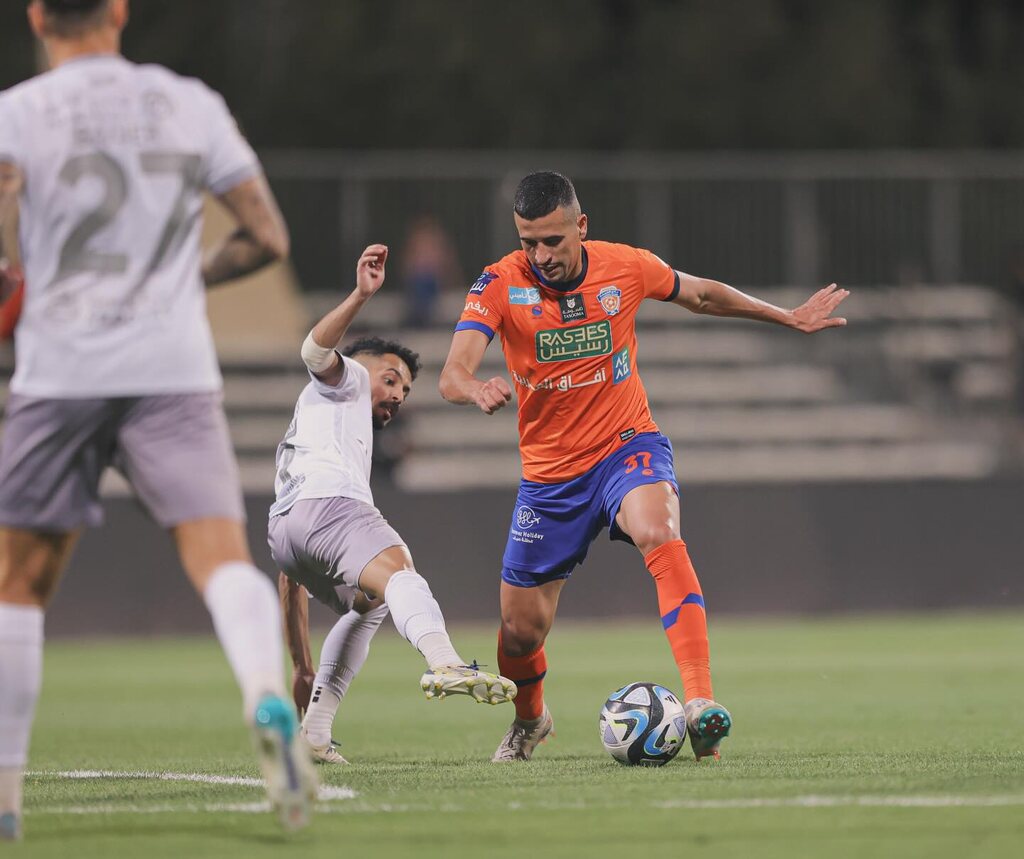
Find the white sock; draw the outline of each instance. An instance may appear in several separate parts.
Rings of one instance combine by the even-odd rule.
[[[0,603],[0,814],[11,812],[20,815],[23,772],[26,764],[33,716],[42,681],[43,611],[40,607]]]
[[[342,616],[327,635],[321,651],[320,661],[311,699],[303,724],[310,742],[317,747],[330,742],[333,723],[339,706],[353,679],[362,667],[368,656],[370,641],[389,612],[387,606],[382,605],[364,614],[352,611]]]
[[[446,630],[443,615],[426,582],[416,571],[405,569],[392,575],[385,589],[385,602],[389,607],[396,627],[400,634],[422,653],[430,668],[466,664],[454,649]]]
[[[202,595],[212,617],[215,630],[242,692],[246,718],[251,718],[261,696],[268,693],[284,696],[283,651],[281,622],[277,593],[267,577],[252,565],[242,562],[232,562],[221,566],[215,570]]]

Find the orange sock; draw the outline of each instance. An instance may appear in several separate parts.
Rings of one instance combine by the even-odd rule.
[[[531,653],[525,656],[517,657],[506,655],[503,648],[501,633],[499,629],[498,644],[498,662],[500,673],[516,683],[518,690],[514,703],[517,718],[524,721],[537,719],[542,715],[544,706],[543,697],[543,680],[548,669],[543,644]]]
[[[709,649],[704,602],[699,582],[683,541],[675,540],[661,545],[647,554],[644,560],[656,583],[662,622],[682,678],[685,701],[696,697],[713,699],[710,670]]]

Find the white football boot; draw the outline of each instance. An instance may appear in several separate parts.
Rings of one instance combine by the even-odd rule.
[[[289,830],[301,829],[308,823],[312,804],[317,798],[318,782],[310,757],[307,744],[301,740],[299,727],[293,705],[280,696],[267,694],[258,702],[253,718],[253,737],[269,800],[276,811],[283,826]]]
[[[311,755],[316,762],[330,764],[339,764],[344,765],[349,763],[341,754],[338,750],[339,743],[335,739],[330,739],[326,744],[320,745],[314,744],[310,739],[304,725],[300,730],[301,736],[308,747]]]
[[[430,669],[422,675],[420,683],[422,689],[428,699],[436,698],[441,699],[453,694],[462,694],[470,696],[480,703],[498,704],[514,700],[518,690],[514,682],[502,676],[483,671],[474,663],[468,666],[445,666]]]
[[[719,747],[722,739],[728,736],[732,725],[731,716],[725,708],[710,699],[702,698],[694,698],[684,703],[687,729],[693,753],[697,762],[705,757],[719,758]]]
[[[530,760],[536,747],[553,733],[553,719],[546,705],[542,714],[536,722],[525,724],[515,719],[492,757],[492,762],[499,763]]]

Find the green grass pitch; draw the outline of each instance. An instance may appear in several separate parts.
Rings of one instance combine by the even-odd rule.
[[[1024,614],[1006,613],[805,620],[719,620],[711,625],[716,691],[736,720],[720,763],[695,765],[687,750],[663,769],[628,769],[613,762],[598,742],[597,715],[606,695],[630,680],[652,680],[679,690],[678,677],[656,618],[646,621],[558,625],[549,642],[548,697],[557,732],[529,764],[499,767],[486,762],[512,717],[511,706],[487,707],[463,698],[426,702],[419,691],[420,658],[387,627],[383,630],[340,712],[335,732],[353,766],[319,770],[334,791],[308,829],[287,837],[269,814],[253,812],[262,794],[250,784],[207,783],[150,776],[75,778],[59,774],[80,771],[256,777],[235,687],[213,638],[50,643],[26,789],[26,841],[0,851],[13,857],[158,857],[527,856],[686,855],[696,847],[717,859],[728,857],[984,857],[1024,855]],[[463,655],[493,664],[493,630],[456,627],[454,638]]]

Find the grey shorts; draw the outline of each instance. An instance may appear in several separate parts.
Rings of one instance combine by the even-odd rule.
[[[239,478],[220,393],[193,393],[136,397],[69,399],[32,398],[13,394],[8,399],[0,451],[0,525],[43,531],[65,531],[102,524],[103,512],[99,497],[99,482],[105,468],[112,465],[124,475],[151,516],[164,528],[200,518],[226,518],[245,521]]]
[[[404,545],[404,541],[375,507],[364,502],[347,498],[300,499],[286,512],[269,518],[268,541],[272,555],[280,570],[293,580],[301,584],[317,599],[341,615],[350,609],[358,587],[359,576],[366,565],[383,551],[391,547]]]

